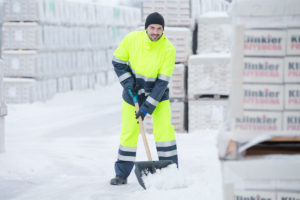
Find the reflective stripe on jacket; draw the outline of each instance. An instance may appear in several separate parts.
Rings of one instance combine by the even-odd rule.
[[[176,52],[174,47],[167,38],[163,34],[158,41],[151,41],[147,35],[146,30],[130,32],[123,40],[114,53],[113,60],[114,69],[124,90],[122,95],[124,100],[133,106],[133,102],[126,89],[134,84],[139,96],[139,104],[141,105],[141,109],[145,110],[147,113],[152,114],[158,102],[169,99],[169,94],[168,83],[173,72],[175,61],[175,54]]]

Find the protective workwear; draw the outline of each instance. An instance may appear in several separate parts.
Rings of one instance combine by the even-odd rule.
[[[122,95],[123,99],[122,104],[122,124],[118,159],[115,165],[116,176],[127,178],[132,170],[136,155],[137,144],[139,133],[139,124],[137,124],[136,116],[135,112],[134,101],[127,89],[134,84],[138,95],[138,102],[141,110],[148,114],[152,115],[153,121],[153,133],[155,141],[159,160],[172,160],[178,164],[177,149],[175,137],[174,128],[171,123],[171,116],[168,84],[174,68],[175,60],[175,48],[163,34],[158,41],[151,41],[148,36],[145,30],[129,33],[123,40],[114,53],[112,64],[120,82],[124,89]]]
[[[136,155],[138,138],[139,134],[139,124],[137,124],[137,120],[135,118],[135,107],[122,100],[122,125],[121,130],[120,143],[117,162],[115,164],[115,168],[116,176],[127,178],[129,175],[134,165],[132,161],[135,161]],[[171,160],[178,165],[177,148],[174,130],[173,124],[172,126],[171,121],[171,116],[170,101],[166,99],[165,101],[159,102],[156,108],[152,114],[153,124],[153,133],[159,160]]]
[[[150,40],[145,30],[141,31],[130,32],[123,40],[114,53],[113,61],[114,69],[123,88],[127,88],[135,84],[135,88],[139,97],[139,104],[141,109],[145,110],[148,114],[152,114],[158,102],[169,99],[169,90],[167,86],[173,72],[175,61],[175,48],[163,34],[159,40],[155,41]],[[133,101],[127,91],[123,91],[122,97],[128,104],[134,105]]]
[[[137,120],[140,116],[141,117],[143,121],[147,113],[143,110],[141,110],[137,113],[136,114],[136,118]]]

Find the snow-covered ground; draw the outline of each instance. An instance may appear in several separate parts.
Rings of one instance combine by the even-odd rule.
[[[178,173],[178,179],[171,179],[170,175],[163,176],[172,180],[172,186],[168,187],[154,186],[145,191],[137,182],[134,172],[130,175],[127,186],[112,186],[108,183],[114,175],[114,163],[116,159],[119,145],[119,136],[121,125],[121,87],[118,82],[109,86],[96,88],[95,90],[77,91],[56,95],[52,100],[30,104],[16,105],[8,105],[8,115],[5,122],[6,130],[6,152],[0,154],[0,200],[12,199],[23,200],[65,200],[69,199],[76,200],[136,200],[168,199],[206,200],[210,199],[217,200],[223,199],[221,169],[217,154],[216,141],[216,134],[211,132],[195,132],[188,134],[176,134],[180,169]],[[146,160],[146,154],[140,137],[138,147],[137,160]],[[153,135],[147,135],[154,159],[157,159],[154,143]],[[161,180],[153,183],[160,184]]]

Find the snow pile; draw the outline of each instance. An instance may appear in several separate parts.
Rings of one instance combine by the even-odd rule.
[[[156,170],[156,173],[152,174],[148,174],[148,175],[143,177],[144,182],[147,189],[156,188],[154,189],[163,190],[185,188],[188,186],[184,177],[184,174],[177,168],[176,164],[172,164],[167,167],[160,170]]]

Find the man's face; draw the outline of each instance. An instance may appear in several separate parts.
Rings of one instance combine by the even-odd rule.
[[[150,39],[150,40],[155,41],[156,41],[161,37],[163,32],[163,28],[162,25],[158,24],[150,24],[147,28],[146,30],[148,35]]]

